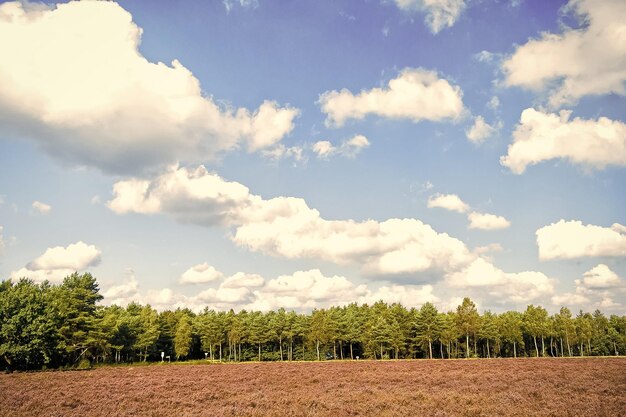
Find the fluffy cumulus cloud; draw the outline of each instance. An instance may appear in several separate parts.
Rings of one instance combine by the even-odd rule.
[[[89,245],[81,241],[64,247],[61,246],[49,248],[40,256],[27,264],[24,268],[11,272],[10,277],[14,280],[24,277],[32,279],[39,282],[46,280],[53,282],[59,282],[66,276],[76,271],[82,271],[91,266],[95,266],[99,264],[101,260],[101,251],[93,245]]]
[[[52,209],[50,205],[43,203],[39,201],[35,201],[32,203],[32,207],[35,212],[42,215],[46,215],[50,213]]]
[[[577,280],[575,284],[588,289],[604,289],[624,286],[624,283],[618,275],[605,264],[598,264],[597,266],[584,273],[582,280]]]
[[[253,251],[290,259],[306,258],[323,260],[343,264],[350,263],[362,265],[365,272],[371,274],[406,274],[431,270],[444,270],[453,269],[472,260],[473,256],[463,242],[444,233],[438,233],[431,227],[416,219],[390,219],[382,222],[371,220],[359,222],[351,220],[325,220],[317,210],[310,208],[303,199],[290,197],[278,197],[267,200],[250,193],[248,188],[238,183],[226,181],[217,175],[209,172],[203,167],[195,169],[181,168],[173,169],[151,181],[133,179],[119,182],[114,185],[113,199],[108,202],[108,207],[119,214],[130,213],[162,213],[170,215],[182,222],[211,226],[220,224],[231,228],[233,243]]]
[[[400,72],[397,78],[391,79],[386,87],[362,91],[356,95],[346,89],[329,91],[322,94],[319,99],[322,112],[327,114],[326,124],[330,126],[341,126],[349,119],[362,119],[369,115],[376,115],[382,117],[396,119],[407,119],[417,122],[422,120],[439,121],[450,119],[457,119],[462,116],[464,109],[462,98],[463,94],[460,87],[451,85],[447,80],[440,78],[436,72],[418,68],[407,68]]]
[[[265,279],[259,275],[240,272],[221,280],[217,286],[206,289],[193,296],[187,296],[167,288],[158,291],[150,290],[142,293],[133,273],[122,283],[112,285],[103,291],[104,304],[126,305],[132,301],[150,305],[160,310],[187,307],[199,311],[206,307],[219,310],[240,309],[267,311],[282,307],[301,311],[345,305],[355,302],[360,303],[373,303],[380,300],[390,303],[398,302],[408,306],[418,306],[428,301],[437,303],[440,299],[434,295],[432,285],[389,285],[373,290],[362,284],[356,284],[345,277],[340,275],[326,276],[318,268],[278,276],[272,279]]]
[[[581,29],[567,28],[561,34],[543,33],[540,38],[531,40],[517,48],[513,54],[501,64],[505,77],[505,84],[509,86],[518,86],[534,90],[549,90],[549,100],[551,105],[555,107],[573,103],[583,96],[615,93],[624,95],[626,78],[626,42],[624,42],[624,32],[626,28],[626,3],[621,0],[571,0],[564,10],[576,13],[582,25]]]
[[[536,238],[540,260],[565,259],[572,259],[584,257],[626,256],[626,226],[616,223],[609,227],[605,227],[593,225],[586,225],[579,221],[566,221],[562,219],[557,222],[541,228],[536,231]]]
[[[510,222],[504,217],[492,214],[484,213],[480,213],[475,211],[469,212],[470,207],[467,203],[463,202],[459,196],[455,194],[437,194],[430,196],[426,205],[430,208],[440,208],[461,213],[468,213],[469,229],[494,230],[506,228],[510,227]]]
[[[576,308],[583,306],[590,310],[598,308],[616,311],[624,307],[612,299],[617,295],[626,294],[626,282],[621,278],[605,264],[599,264],[583,274],[582,279],[575,280],[575,291],[555,295],[552,299],[553,304],[559,306],[570,306]]]
[[[329,307],[333,305],[346,305],[366,295],[368,291],[365,285],[356,285],[343,276],[335,276],[329,277],[325,276],[317,269],[305,271],[298,271],[291,275],[283,275],[268,281],[265,287],[254,292],[256,299],[253,305],[259,310],[269,310],[281,307],[293,309],[310,309],[318,307]]]
[[[394,0],[397,7],[406,12],[419,12],[425,14],[425,22],[433,34],[439,33],[442,29],[450,27],[457,21],[467,5],[465,0]]]
[[[483,143],[486,139],[492,136],[501,128],[501,124],[499,123],[491,125],[486,122],[482,116],[478,116],[474,119],[474,123],[466,132],[466,137],[473,143],[478,145]]]
[[[509,146],[507,155],[500,158],[501,164],[517,174],[523,173],[528,166],[552,159],[565,159],[574,164],[580,165],[588,169],[592,168],[601,169],[611,165],[626,167],[626,126],[623,122],[602,117],[597,120],[589,120],[577,118],[570,120],[571,111],[562,111],[558,114],[546,113],[530,108],[522,112],[520,120],[513,133],[513,143]]]
[[[439,304],[441,302],[440,298],[433,294],[433,285],[386,285],[369,292],[358,300],[359,303],[365,303],[372,304],[382,300],[388,303],[399,303],[408,307],[417,307],[427,302],[435,303]]]
[[[206,225],[238,223],[242,208],[249,207],[252,203],[252,197],[247,187],[239,183],[225,181],[216,174],[208,172],[203,165],[195,169],[181,168],[172,168],[152,181],[147,180],[131,179],[118,182],[113,187],[114,199],[108,202],[108,207],[116,213],[121,214],[132,212],[146,214],[160,213],[164,212],[174,216],[183,223],[193,223]]]
[[[441,208],[452,211],[455,211],[459,213],[463,213],[467,212],[470,208],[470,206],[461,200],[459,196],[455,194],[436,194],[429,197],[427,204],[428,208]]]
[[[507,302],[521,304],[552,295],[554,291],[554,281],[541,272],[531,271],[525,271],[517,273],[507,273],[501,270],[483,258],[478,258],[466,268],[447,275],[445,279],[449,286],[467,289],[478,288],[484,289],[493,297],[504,303]]]
[[[2,129],[36,141],[41,148],[56,156],[81,165],[94,166],[108,172],[123,173],[157,169],[178,161],[192,162],[213,158],[223,152],[242,146],[252,151],[274,146],[293,129],[299,110],[289,107],[280,107],[276,102],[266,101],[253,111],[220,106],[201,90],[198,79],[176,59],[170,65],[150,62],[138,51],[142,30],[133,22],[130,14],[115,2],[73,2],[50,7],[27,7],[18,1],[0,4],[0,39],[11,39],[0,43],[0,122]]]
[[[339,146],[334,146],[330,141],[319,141],[313,144],[312,149],[318,158],[327,159],[335,155],[341,155],[349,158],[353,158],[364,149],[369,148],[370,143],[366,137],[362,135],[356,135],[350,139],[346,140]]]
[[[214,267],[205,262],[201,264],[196,265],[190,268],[182,274],[179,278],[179,283],[184,284],[201,284],[219,280],[223,277],[223,274],[215,269]]]
[[[484,213],[472,212],[468,214],[468,219],[470,222],[469,227],[470,229],[493,230],[504,229],[509,227],[511,223],[504,217],[492,214]]]

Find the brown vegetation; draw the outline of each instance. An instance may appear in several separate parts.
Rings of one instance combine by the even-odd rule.
[[[217,364],[213,365],[156,365],[136,367],[111,367],[85,371],[0,374],[0,416],[252,416],[447,416],[451,415],[486,416],[502,415],[513,416],[616,416],[626,414],[626,358],[588,358],[562,359],[537,359],[372,361]]]

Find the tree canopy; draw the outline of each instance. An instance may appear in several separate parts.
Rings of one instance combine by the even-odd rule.
[[[131,303],[125,307],[98,305],[102,299],[95,277],[76,273],[65,278],[62,284],[36,283],[27,279],[0,282],[0,369],[19,370],[77,366],[81,363],[112,363],[162,360],[161,353],[177,360],[206,359],[215,361],[369,359],[495,357],[617,355],[626,353],[626,316],[605,316],[599,309],[592,313],[580,311],[575,317],[565,306],[552,316],[541,306],[529,305],[524,312],[508,311],[498,314],[487,311],[480,315],[473,300],[465,298],[455,311],[441,312],[431,303],[408,307],[395,303],[390,305],[382,301],[372,304],[337,306],[305,313],[292,311],[217,311],[206,308],[198,313],[185,309],[158,312],[149,305]]]

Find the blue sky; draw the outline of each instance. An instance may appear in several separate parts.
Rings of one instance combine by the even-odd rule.
[[[470,296],[482,310],[522,309],[533,302],[554,311],[563,306],[623,314],[626,310],[626,44],[623,38],[626,7],[621,1],[374,0],[322,2],[316,1],[218,0],[178,2],[78,2],[63,4],[0,2],[0,273],[4,279],[25,277],[56,282],[73,270],[93,272],[108,303],[146,302],[157,308],[273,309],[283,307],[300,310],[381,299],[416,307],[429,300],[443,310],[454,308],[463,296]]]

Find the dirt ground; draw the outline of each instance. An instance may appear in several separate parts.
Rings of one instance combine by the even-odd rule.
[[[0,416],[333,416],[617,416],[626,416],[626,358],[583,358],[561,359],[541,359],[514,359],[314,362],[302,363],[255,363],[199,365],[157,365],[133,367],[111,367],[82,371],[0,374]]]

